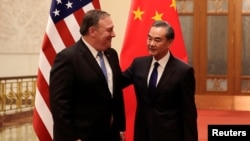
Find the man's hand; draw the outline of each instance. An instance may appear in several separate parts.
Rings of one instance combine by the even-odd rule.
[[[124,132],[120,132],[120,141],[125,141],[125,136]]]

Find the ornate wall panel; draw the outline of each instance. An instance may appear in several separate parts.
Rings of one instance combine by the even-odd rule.
[[[0,43],[0,53],[38,53],[40,49],[44,34],[47,22],[48,16],[49,7],[51,0],[0,0],[1,4],[0,5]]]
[[[193,36],[190,35],[193,35],[193,12],[194,4],[193,0],[176,0],[177,8],[179,16],[179,20],[181,25],[182,35],[183,36],[186,49],[188,57],[188,63],[192,65],[193,65]]]

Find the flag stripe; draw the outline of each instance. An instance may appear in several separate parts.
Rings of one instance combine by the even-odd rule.
[[[46,82],[43,78],[42,74],[41,73],[39,69],[37,81],[37,85],[36,93],[35,106],[35,110],[33,118],[33,125],[37,135],[39,139],[44,138],[41,140],[45,140],[50,141],[51,139],[51,133],[49,133],[48,128],[48,127],[44,122],[43,116],[39,116],[49,112],[48,116],[49,114],[50,116],[50,111],[46,108],[43,107],[48,107],[47,105],[49,100],[47,95],[41,95],[41,93],[46,93],[48,89],[47,83]],[[52,124],[52,122],[48,122],[48,124]],[[42,112],[44,113],[41,113]]]
[[[46,60],[39,60],[42,61],[46,61],[46,67],[52,65],[55,57],[56,53],[49,39],[48,38],[47,34],[45,34],[44,39],[46,39],[46,42],[44,42],[42,51],[41,52],[39,57],[41,57],[38,59],[42,59],[46,58]],[[40,66],[45,64],[41,63],[40,62]]]
[[[91,10],[91,9],[95,9],[92,3],[90,3],[88,4],[83,7],[83,11],[85,12]]]
[[[39,78],[37,86],[37,91],[38,89],[37,94],[40,94],[38,95],[43,94],[45,95],[41,95],[42,96],[43,100],[42,103],[43,101],[46,102],[47,105],[49,105],[49,95],[47,94],[46,96],[44,93],[48,93],[49,90],[48,89],[48,84],[46,83],[44,78],[39,69],[38,74],[38,78]],[[35,104],[37,105],[35,106],[41,106],[39,105]],[[39,102],[38,100],[37,102]]]
[[[93,3],[89,0],[73,1],[73,7],[65,7],[65,2],[67,1],[62,1],[52,0],[51,8],[50,11],[50,15],[48,19],[47,25],[41,50],[39,58],[39,65],[37,79],[37,85],[35,101],[35,106],[33,116],[33,127],[38,137],[39,141],[52,141],[53,137],[53,120],[52,115],[50,110],[49,91],[49,80],[51,67],[53,64],[56,54],[62,50],[66,47],[70,46],[76,41],[80,39],[79,27],[85,12],[91,9],[100,8],[99,0],[94,0]],[[70,1],[66,2],[70,4]],[[68,12],[74,12],[72,13],[66,13]]]
[[[47,60],[46,56],[42,53],[40,53],[40,58],[38,58],[42,61],[41,62],[39,65],[39,70],[38,75],[39,73],[41,77],[42,75],[45,80],[44,83],[49,84],[49,80],[50,70],[51,67],[48,61]],[[40,84],[40,80],[38,80],[39,82]]]
[[[47,41],[47,45],[48,49],[44,50],[45,51],[40,53],[40,58],[45,58],[46,60],[42,61],[46,63],[47,64],[40,64],[40,66],[47,66],[44,68],[47,70],[49,68],[50,68],[50,67],[53,63],[56,53],[54,49],[50,43],[51,42]],[[48,67],[47,69],[46,67]]]
[[[34,113],[33,116],[33,127],[36,132],[36,134],[39,140],[42,141],[50,141],[52,140],[50,135],[47,129],[44,125],[40,117],[39,118],[39,114],[37,112],[36,108],[34,108],[33,113]]]
[[[84,12],[83,9],[78,9],[80,10],[77,10],[74,14],[76,20],[79,26],[80,26],[80,25],[82,21],[82,17],[84,16]]]
[[[59,21],[57,24],[56,22],[56,27],[61,39],[62,39],[63,42],[65,47],[67,47],[73,44],[74,42],[74,40],[69,30],[68,29],[68,28],[65,23],[64,20]]]
[[[78,40],[79,40],[80,36],[81,36],[79,30],[79,25],[74,15],[73,14],[64,19],[66,26],[67,26],[69,31],[72,35],[74,42]]]
[[[100,9],[100,5],[99,0],[92,0],[92,3],[90,3],[94,5],[95,6],[91,9]]]
[[[48,26],[46,27],[48,27],[46,31],[46,33],[51,43],[53,48],[55,49],[56,53],[57,53],[63,49],[65,48],[65,46],[62,40],[63,39],[61,39],[56,27],[55,26],[51,18],[49,18],[48,22]]]
[[[37,89],[38,92],[36,96],[37,97],[35,102],[37,102],[35,103],[39,105],[36,106],[37,112],[43,122],[49,133],[52,138],[53,136],[53,123],[52,125],[53,121],[52,116],[50,112],[50,108],[49,110],[48,106],[44,100],[44,99],[41,95]]]

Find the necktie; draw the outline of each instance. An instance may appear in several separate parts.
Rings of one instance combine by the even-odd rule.
[[[106,79],[107,79],[107,74],[106,67],[104,62],[103,53],[102,52],[98,52],[97,56],[99,56],[100,62],[100,66]]]
[[[157,80],[158,74],[157,67],[158,69],[159,64],[160,63],[156,62],[154,63],[154,67],[149,80],[149,87],[148,85],[149,90],[149,94],[151,95],[155,92]]]

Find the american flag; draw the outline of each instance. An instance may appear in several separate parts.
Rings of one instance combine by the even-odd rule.
[[[85,12],[92,9],[100,9],[99,0],[52,0],[49,17],[43,42],[41,51],[40,52],[39,63],[37,79],[37,84],[35,100],[35,104],[33,116],[33,127],[39,141],[52,141],[53,137],[53,121],[52,116],[50,111],[49,96],[49,84],[50,70],[53,63],[55,57],[58,52],[67,47],[71,45],[80,39],[79,27]]]

